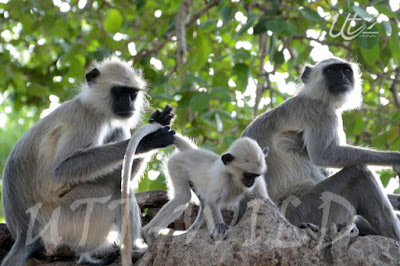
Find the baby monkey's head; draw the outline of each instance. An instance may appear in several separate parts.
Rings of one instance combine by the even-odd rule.
[[[247,137],[243,137],[233,142],[229,149],[226,153],[221,156],[221,158],[225,166],[229,168],[229,172],[236,178],[241,181],[243,185],[249,188],[252,187],[255,182],[255,179],[265,173],[267,169],[265,158],[268,153],[268,148],[261,149],[261,148],[256,141],[252,139]]]

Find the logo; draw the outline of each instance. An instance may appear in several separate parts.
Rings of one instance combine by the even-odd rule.
[[[334,38],[341,36],[345,40],[352,40],[358,36],[367,37],[375,37],[380,33],[373,28],[377,21],[372,17],[361,18],[357,17],[357,14],[351,15],[353,14],[348,14],[339,32],[334,35],[333,30],[338,21],[339,14],[334,16],[332,25],[329,31],[329,35]]]

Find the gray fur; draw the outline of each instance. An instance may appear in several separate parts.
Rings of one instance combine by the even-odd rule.
[[[159,212],[143,229],[143,235],[148,243],[152,241],[158,234],[159,230],[166,227],[172,222],[179,218],[185,209],[187,203],[191,200],[192,188],[199,198],[201,203],[198,217],[190,229],[198,229],[204,213],[210,228],[210,232],[213,238],[225,238],[227,231],[223,218],[220,209],[237,205],[242,197],[248,194],[253,194],[257,197],[268,199],[265,183],[263,177],[257,177],[254,184],[250,187],[245,187],[241,180],[244,172],[256,173],[261,176],[266,172],[265,155],[262,150],[255,141],[249,138],[243,138],[238,140],[233,143],[227,153],[233,155],[234,159],[225,166],[220,156],[210,151],[198,149],[190,140],[176,135],[175,144],[181,150],[173,155],[168,159],[167,173],[170,196],[172,193],[172,198]]]
[[[293,223],[310,222],[321,226],[321,216],[317,215],[318,207],[321,203],[321,193],[331,191],[345,198],[354,206],[358,215],[363,215],[379,234],[400,240],[400,225],[391,208],[389,201],[383,194],[377,183],[373,181],[372,173],[361,165],[400,166],[400,152],[383,152],[347,145],[342,123],[342,112],[361,105],[361,83],[357,65],[338,58],[332,58],[321,62],[312,68],[308,68],[306,83],[297,96],[288,99],[279,106],[259,116],[248,126],[242,135],[255,139],[261,147],[268,146],[270,150],[269,155],[266,160],[269,168],[265,176],[268,187],[268,192],[272,200],[279,204],[290,196],[298,196],[302,202],[298,208],[290,207],[288,217]],[[336,95],[330,94],[325,85],[322,69],[327,66],[335,63],[346,63],[350,65],[353,71],[355,81],[352,88],[343,93]],[[341,206],[331,208],[331,214],[328,222],[342,222],[341,217],[348,223],[353,218],[353,214],[344,215]],[[325,167],[344,168],[340,173],[326,179]]]
[[[7,161],[3,176],[2,196],[4,212],[8,227],[16,242],[1,265],[25,265],[29,248],[27,234],[31,215],[26,211],[38,203],[42,204],[33,228],[33,236],[38,235],[46,224],[50,223],[59,231],[57,236],[49,230],[41,234],[41,238],[47,247],[63,244],[70,246],[73,251],[85,255],[100,252],[112,244],[107,242],[107,236],[114,226],[120,224],[120,206],[110,209],[108,205],[115,200],[120,200],[121,165],[130,136],[130,129],[138,125],[143,108],[147,103],[144,96],[146,83],[127,63],[112,57],[96,65],[101,74],[93,81],[81,85],[82,93],[72,100],[66,102],[32,127],[16,144]],[[110,88],[114,85],[131,86],[140,89],[134,104],[134,114],[128,118],[121,118],[114,115],[111,108]],[[95,204],[90,220],[90,224],[86,241],[82,245],[80,241],[83,235],[83,226],[87,205],[83,204],[73,211],[70,207],[79,200],[106,198],[107,204]],[[133,217],[132,239],[140,238],[141,216],[133,214],[140,212],[135,200],[130,210]],[[134,175],[139,175],[144,168],[140,167],[142,160],[135,160],[133,168]],[[58,222],[50,217],[59,209]]]

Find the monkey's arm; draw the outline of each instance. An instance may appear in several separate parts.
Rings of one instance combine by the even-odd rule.
[[[391,166],[400,165],[400,153],[396,152],[389,152],[375,151],[370,149],[352,146],[345,146],[339,145],[337,134],[330,129],[316,124],[311,130],[304,132],[305,142],[311,161],[318,166],[327,167],[337,167],[339,168],[363,164],[368,165]]]
[[[55,181],[60,183],[71,182],[87,181],[108,173],[121,164],[128,144],[129,140],[116,143],[82,149],[79,147],[83,146],[82,142],[79,138],[79,134],[72,137],[63,136],[59,141],[56,154],[53,161],[51,170]],[[138,154],[147,152],[153,149],[165,147],[173,143],[175,131],[170,131],[170,127],[164,127],[142,139],[136,151]]]
[[[204,213],[206,217],[208,226],[210,227],[210,237],[215,240],[223,240],[227,237],[227,233],[229,228],[229,226],[225,224],[222,216],[221,211],[219,204],[215,201],[206,201],[205,206]]]

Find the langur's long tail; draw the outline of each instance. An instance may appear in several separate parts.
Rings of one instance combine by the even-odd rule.
[[[176,134],[175,137],[174,146],[181,151],[184,151],[194,149],[198,149],[198,148],[195,143],[188,138],[180,134]]]
[[[132,136],[130,141],[127,147],[124,159],[122,168],[121,191],[122,206],[121,233],[121,262],[123,266],[132,265],[132,252],[133,242],[131,234],[131,226],[130,203],[137,204],[134,194],[130,195],[129,188],[129,183],[131,179],[131,172],[133,161],[136,157],[141,157],[136,155],[135,155],[137,147],[142,139],[146,136],[156,131],[162,127],[159,123],[150,123],[152,124],[147,124],[137,129]]]

